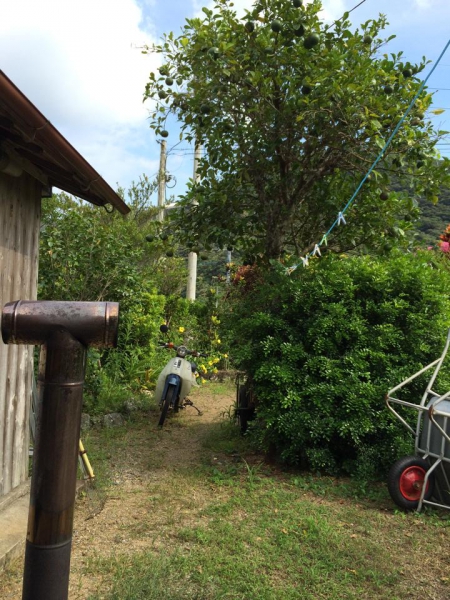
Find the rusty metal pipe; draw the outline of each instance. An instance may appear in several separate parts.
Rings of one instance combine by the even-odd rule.
[[[40,357],[38,382],[39,410],[37,417],[37,430],[33,458],[33,467],[26,547],[22,600],[67,600],[68,594],[79,437],[87,346],[112,347],[117,343],[118,313],[118,303],[60,302],[46,302],[18,301],[5,305],[2,316],[2,336],[5,343],[32,344],[42,345]]]
[[[2,319],[2,336],[4,343],[41,345],[45,343],[55,331],[64,330],[69,332],[79,341],[86,346],[101,347],[113,347],[117,346],[118,316],[119,309],[117,303],[103,302],[69,302],[47,301],[18,301],[6,304],[3,310]]]

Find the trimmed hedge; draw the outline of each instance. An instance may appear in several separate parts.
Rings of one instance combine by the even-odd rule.
[[[450,275],[434,266],[432,252],[421,252],[376,259],[367,256],[339,259],[331,256],[314,262],[309,269],[299,269],[290,277],[280,272],[266,274],[260,283],[247,288],[243,284],[232,302],[228,322],[231,348],[238,367],[245,370],[253,382],[258,402],[254,432],[265,449],[273,448],[284,461],[319,471],[351,474],[367,478],[384,473],[398,456],[410,452],[411,441],[406,431],[391,415],[384,403],[386,391],[439,356],[442,350],[450,320]],[[404,397],[416,402],[423,392],[427,378],[422,377],[407,389]],[[439,378],[441,389],[448,389],[450,379],[444,370]]]

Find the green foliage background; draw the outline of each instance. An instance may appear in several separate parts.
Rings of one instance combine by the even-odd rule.
[[[226,321],[230,332],[229,342],[236,364],[250,375],[257,397],[257,418],[253,432],[265,449],[273,448],[284,461],[335,474],[341,472],[367,477],[382,473],[401,455],[411,450],[405,430],[390,414],[383,401],[387,390],[437,358],[441,353],[450,319],[450,280],[448,273],[436,267],[432,252],[419,252],[414,255],[400,255],[376,259],[369,257],[324,258],[290,277],[281,272],[265,273],[259,284],[244,284],[235,294],[233,309]],[[425,380],[421,378],[408,388],[405,398],[417,403],[425,388]],[[443,371],[440,381],[441,389],[446,390],[450,384],[449,373]]]
[[[218,253],[211,253],[206,261],[199,261],[200,270],[204,275],[199,288],[201,299],[198,303],[190,303],[183,296],[187,280],[186,249],[175,244],[172,236],[160,236],[161,226],[155,219],[156,209],[150,205],[150,197],[156,186],[144,176],[128,190],[128,203],[132,212],[125,218],[116,213],[109,213],[60,193],[43,202],[40,244],[40,260],[38,294],[40,299],[74,301],[114,301],[120,303],[120,319],[118,348],[110,350],[89,349],[85,393],[85,410],[92,414],[124,410],[132,398],[135,405],[143,400],[142,390],[152,390],[158,374],[169,358],[169,353],[157,348],[163,337],[159,330],[161,323],[168,323],[170,327],[169,339],[176,344],[185,343],[190,348],[209,352],[210,359],[199,363],[202,374],[218,367],[221,354],[214,317],[217,302],[216,289],[207,283],[211,280],[210,269],[221,264]],[[173,257],[167,257],[167,250],[175,250]]]
[[[38,294],[40,299],[75,301],[114,301],[120,303],[120,320],[118,349],[102,351],[89,349],[85,395],[85,407],[92,414],[122,409],[126,400],[138,395],[142,387],[151,386],[165,357],[155,349],[160,338],[159,325],[169,319],[183,318],[179,296],[185,280],[185,271],[182,260],[165,257],[160,243],[148,244],[144,237],[155,230],[154,210],[149,204],[149,198],[155,186],[144,177],[129,190],[128,201],[132,211],[127,219],[116,213],[109,214],[99,208],[78,201],[62,193],[43,201],[40,243],[40,260]]]

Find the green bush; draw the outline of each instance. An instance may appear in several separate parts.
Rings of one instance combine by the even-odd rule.
[[[397,457],[411,450],[407,432],[391,415],[383,402],[387,390],[432,361],[441,354],[450,318],[450,276],[432,264],[432,253],[423,252],[415,255],[400,255],[376,260],[370,257],[343,258],[325,257],[305,269],[299,269],[290,277],[279,271],[265,275],[261,283],[242,287],[237,291],[228,320],[229,342],[237,366],[247,372],[253,383],[258,401],[254,432],[266,449],[272,448],[287,462],[331,473],[340,472],[368,477],[383,473]],[[407,389],[404,398],[416,401],[423,392],[425,379],[421,378]],[[443,390],[450,382],[444,371],[440,379]]]

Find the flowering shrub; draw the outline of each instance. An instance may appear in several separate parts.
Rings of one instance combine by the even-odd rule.
[[[444,233],[439,236],[440,237],[439,246],[440,250],[445,253],[449,253],[450,251],[450,225],[448,225]]]

